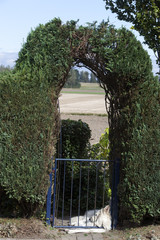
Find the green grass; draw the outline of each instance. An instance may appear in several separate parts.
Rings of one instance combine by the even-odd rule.
[[[106,117],[109,115],[105,114],[101,114],[91,113],[65,113],[65,115],[74,115],[87,116],[95,116]]]
[[[63,93],[67,93],[82,94],[97,94],[104,95],[105,93],[103,89],[98,85],[100,84],[94,83],[81,83],[81,87],[79,88],[63,88],[61,92]]]
[[[100,92],[93,92],[95,91],[90,92],[82,91],[83,90],[79,91],[73,91],[75,90],[68,91],[62,90],[61,93],[68,93],[81,94],[92,94],[103,95],[106,93]]]

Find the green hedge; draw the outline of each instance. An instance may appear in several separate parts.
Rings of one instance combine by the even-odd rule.
[[[88,153],[87,154],[89,142],[91,135],[91,131],[88,124],[80,120],[77,121],[68,119],[66,120],[62,120],[61,128],[62,134],[62,157],[65,158],[86,158]]]
[[[120,209],[120,218],[124,220],[126,217],[136,224],[144,221],[148,218],[158,218],[160,215],[160,207],[159,203],[160,199],[160,120],[160,86],[158,81],[154,80],[150,80],[145,82],[139,86],[137,86],[137,90],[132,98],[132,101],[130,107],[130,112],[124,112],[123,115],[125,122],[129,122],[130,124],[126,130],[126,134],[125,141],[121,143],[124,145],[124,151],[122,154],[121,179],[119,187]]]
[[[3,77],[0,94],[0,115],[1,119],[0,126],[0,152],[1,156],[0,165],[1,170],[0,177],[0,184],[10,196],[18,199],[33,202],[44,202],[48,178],[46,174],[54,146],[53,140],[56,133],[54,127],[56,123],[57,113],[53,113],[56,106],[60,91],[64,85],[71,67],[75,65],[85,66],[95,73],[105,91],[108,102],[109,137],[110,143],[110,159],[114,161],[117,157],[121,159],[121,165],[119,191],[119,204],[120,221],[126,220],[136,222],[142,222],[145,217],[160,217],[160,210],[158,204],[160,200],[159,168],[160,138],[159,133],[160,129],[159,120],[159,82],[153,77],[151,60],[141,44],[132,33],[124,28],[117,30],[107,22],[103,22],[97,26],[94,22],[85,27],[76,25],[76,21],[70,21],[63,25],[60,19],[55,19],[44,25],[40,25],[28,35],[27,40],[19,54],[19,58],[16,64],[15,72],[21,76],[22,80],[18,81],[15,76]],[[67,144],[74,157],[77,151]],[[66,152],[66,156],[70,156],[70,153]]]
[[[44,205],[49,178],[47,173],[51,168],[51,159],[50,161],[51,153],[50,148],[54,140],[51,134],[54,128],[53,122],[54,111],[49,94],[48,88],[41,88],[38,86],[34,86],[25,82],[25,79],[21,79],[14,75],[9,75],[1,78],[0,91],[0,170],[0,185],[9,197],[15,199],[19,202],[19,205],[23,205],[27,202],[35,207],[40,204]]]

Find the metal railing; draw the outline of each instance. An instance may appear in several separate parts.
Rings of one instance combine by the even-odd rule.
[[[112,230],[116,227],[117,223],[118,213],[118,206],[117,187],[119,179],[119,161],[100,160],[82,159],[70,159],[57,158],[55,161],[55,166],[52,173],[50,175],[50,187],[48,191],[47,202],[47,224],[50,224],[52,220],[52,226],[58,228],[74,228],[72,227],[81,228],[91,228],[91,227],[95,228],[97,226],[86,226],[81,226],[80,221],[80,216],[92,209],[95,213],[97,209],[103,208],[108,204],[109,200],[108,192],[109,186],[109,164],[112,163],[113,164],[112,189],[111,208],[112,222]],[[71,221],[73,216],[77,216],[78,221],[77,225],[73,226]],[[54,181],[52,185],[53,178],[52,180],[54,174]],[[51,194],[53,189],[53,195]],[[52,211],[53,215],[50,215]],[[87,214],[86,217],[87,220]]]

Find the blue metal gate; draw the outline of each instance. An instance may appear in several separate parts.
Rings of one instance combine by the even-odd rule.
[[[70,159],[56,158],[55,161],[55,165],[51,174],[50,175],[50,186],[48,191],[47,200],[47,211],[46,216],[47,220],[47,224],[51,224],[52,221],[52,227],[61,228],[67,228],[71,227],[71,220],[73,216],[78,216],[78,224],[73,227],[79,228],[84,227],[79,224],[79,217],[92,208],[95,213],[97,208],[101,208],[105,207],[108,203],[109,197],[107,192],[109,188],[109,164],[113,164],[112,184],[111,207],[112,225],[112,229],[116,228],[118,215],[118,205],[117,188],[119,180],[119,160],[112,161],[106,160],[77,159]],[[92,228],[86,225],[85,228]],[[97,226],[93,226],[94,228]]]

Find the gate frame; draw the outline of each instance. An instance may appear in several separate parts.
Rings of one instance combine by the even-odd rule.
[[[109,160],[87,159],[72,159],[56,158],[55,161],[55,165],[53,169],[52,167],[52,171],[49,175],[50,180],[50,184],[47,195],[47,199],[46,216],[46,224],[49,225],[51,224],[51,208],[52,190],[52,186],[53,172],[54,174],[54,179],[53,198],[53,220],[52,227],[57,228],[74,228],[74,226],[54,226],[55,210],[56,189],[56,179],[57,161],[67,161],[91,162],[112,162],[113,164],[112,182],[112,186],[111,209],[111,218],[112,218],[111,222],[111,226],[112,230],[116,229],[118,221],[118,193],[117,193],[119,181],[120,171],[120,159],[113,160]],[[75,226],[75,228],[97,228],[95,227],[79,226]]]

